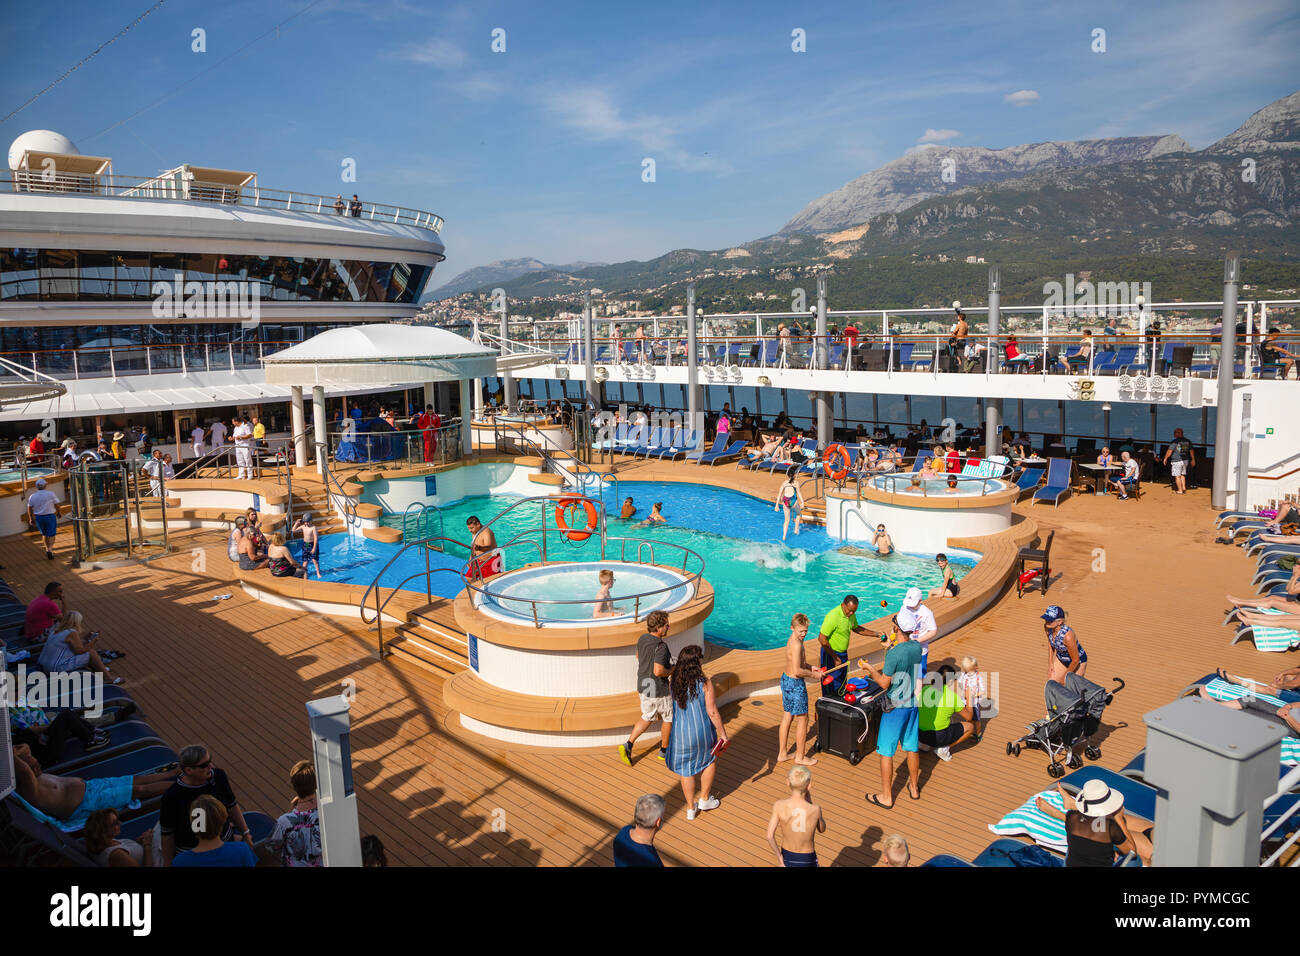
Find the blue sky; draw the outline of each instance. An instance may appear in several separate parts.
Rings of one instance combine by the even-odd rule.
[[[118,173],[147,175],[182,162],[254,170],[263,186],[332,195],[341,191],[443,214],[448,257],[432,284],[491,260],[532,255],[553,262],[648,258],[678,247],[721,248],[772,233],[811,200],[927,141],[999,147],[1034,141],[1178,133],[1198,149],[1233,130],[1253,111],[1300,88],[1300,6],[1291,1],[1053,4],[1040,2],[926,3],[420,3],[404,0],[235,0],[219,4],[171,0],[0,128],[4,144],[28,128],[63,131],[86,153],[111,156]],[[8,113],[146,10],[152,0],[11,7],[0,40],[0,116]],[[356,186],[339,181],[344,158],[357,160]],[[301,10],[283,27],[221,64],[222,59]],[[191,51],[191,30],[205,29],[207,53]],[[1095,28],[1106,30],[1106,53],[1090,50]],[[505,30],[506,52],[491,52],[492,30]],[[645,157],[656,160],[656,182],[641,181]],[[790,49],[795,28],[806,31],[806,53]],[[176,90],[158,106],[121,122]]]

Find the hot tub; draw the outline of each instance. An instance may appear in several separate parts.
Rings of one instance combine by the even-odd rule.
[[[694,586],[690,576],[666,568],[620,562],[579,562],[528,568],[503,574],[483,582],[481,592],[476,595],[476,607],[486,615],[506,622],[555,627],[579,623],[589,626],[624,624],[642,619],[652,610],[671,610],[685,604],[693,596]],[[595,598],[600,586],[598,575],[603,568],[614,571],[615,581],[611,592],[615,611],[623,612],[608,616],[594,617]]]
[[[0,484],[19,482],[22,480],[23,474],[21,470],[14,468],[0,469]],[[27,467],[26,472],[28,483],[34,483],[37,479],[55,474],[53,469],[41,467]]]

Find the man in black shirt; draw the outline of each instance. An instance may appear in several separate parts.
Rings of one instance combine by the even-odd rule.
[[[1176,427],[1173,439],[1166,451],[1162,464],[1169,464],[1176,494],[1186,494],[1186,476],[1189,468],[1195,468],[1195,457],[1192,444],[1184,435],[1183,429]]]
[[[217,798],[228,810],[227,830],[222,835],[223,839],[241,838],[252,847],[253,839],[242,812],[224,771],[214,766],[209,751],[202,744],[184,747],[180,754],[180,772],[171,788],[163,794],[159,814],[161,827],[164,864],[170,866],[177,852],[194,848],[199,841],[190,824],[190,808],[196,798],[208,793]]]
[[[641,715],[634,725],[627,741],[618,748],[620,759],[630,767],[633,744],[655,719],[661,719],[661,745],[658,758],[665,761],[673,714],[668,680],[672,667],[671,653],[665,641],[669,627],[669,617],[665,611],[652,611],[646,618],[647,632],[637,640],[637,659],[638,663],[637,688],[641,704]]]

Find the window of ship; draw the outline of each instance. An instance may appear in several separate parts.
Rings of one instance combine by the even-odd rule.
[[[260,296],[272,301],[357,301],[413,303],[419,299],[433,271],[432,267],[407,263],[292,257],[266,257],[214,253],[122,252],[92,250],[0,249],[0,300],[152,300],[154,282],[173,283],[178,272],[184,281],[253,281],[261,284]]]

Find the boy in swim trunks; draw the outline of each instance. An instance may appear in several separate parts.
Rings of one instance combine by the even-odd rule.
[[[318,578],[322,575],[319,564],[319,534],[314,524],[311,514],[306,514],[294,524],[291,533],[301,531],[303,538],[302,563],[305,568],[309,564],[314,565]]]
[[[791,632],[786,645],[786,665],[780,681],[782,694],[783,712],[779,733],[777,763],[793,758],[796,764],[810,766],[815,764],[817,760],[805,756],[808,721],[809,700],[805,680],[811,678],[819,679],[825,671],[820,667],[808,667],[804,653],[804,642],[810,626],[809,619],[802,613],[793,616],[791,623]],[[796,730],[796,746],[792,755],[788,750],[789,730],[793,722]]]
[[[872,539],[872,546],[880,556],[886,556],[893,552],[894,548],[893,541],[883,524],[877,527]]]
[[[783,867],[818,867],[815,847],[816,833],[825,833],[826,825],[820,806],[813,801],[810,794],[811,772],[804,766],[791,767],[787,780],[790,791],[790,797],[775,801],[767,832],[767,839]],[[775,839],[779,830],[781,837],[780,845]]]
[[[31,806],[57,821],[61,828],[69,831],[79,829],[92,812],[101,809],[126,809],[132,800],[142,800],[157,796],[169,789],[175,777],[175,772],[147,774],[135,777],[129,776],[83,779],[76,777],[66,777],[45,773],[27,745],[21,744],[14,748],[14,763],[17,779],[17,793]]]

